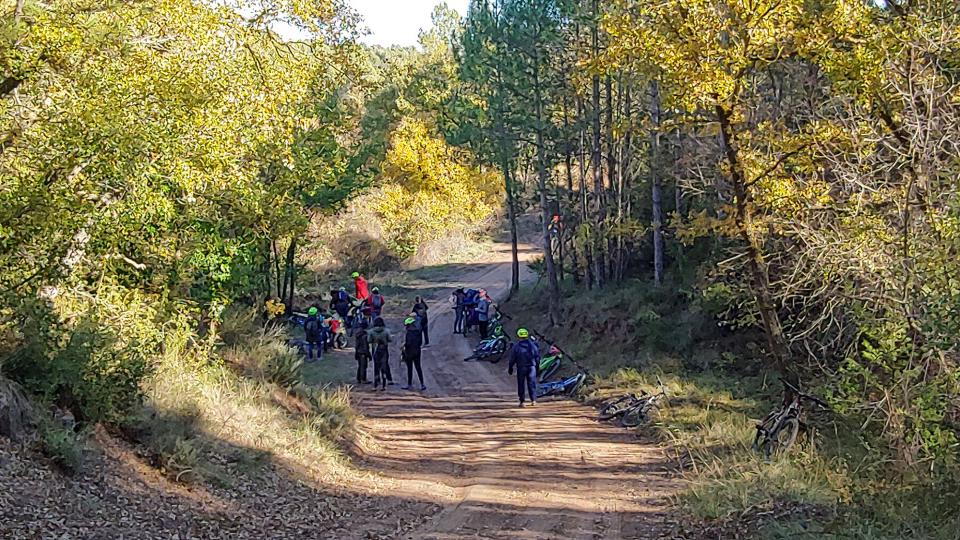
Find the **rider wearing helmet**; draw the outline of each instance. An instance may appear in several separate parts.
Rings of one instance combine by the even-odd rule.
[[[525,393],[528,394],[532,405],[536,404],[537,381],[540,357],[540,350],[534,341],[530,339],[529,331],[525,328],[520,328],[517,332],[518,341],[512,348],[507,372],[512,375],[515,367],[517,371],[517,388],[519,400],[519,407],[524,407],[525,401]]]
[[[308,316],[304,324],[305,338],[307,345],[307,356],[308,360],[313,360],[315,350],[318,359],[322,358],[324,338],[324,333],[321,319],[319,316],[319,309],[315,306],[308,308]]]
[[[415,313],[411,313],[404,321],[404,325],[406,329],[405,340],[403,347],[401,356],[407,367],[407,385],[402,388],[408,390],[412,387],[413,374],[414,368],[416,370],[420,384],[421,391],[426,390],[421,364],[422,336],[422,332]]]
[[[360,273],[355,271],[350,275],[354,279],[356,296],[358,301],[366,301],[370,295],[367,281]]]
[[[385,304],[385,297],[380,293],[380,289],[378,287],[374,287],[371,294],[367,300],[367,307],[369,307],[371,317],[374,318],[382,316],[382,311]]]

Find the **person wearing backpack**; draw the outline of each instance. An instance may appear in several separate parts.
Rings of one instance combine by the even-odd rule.
[[[390,374],[389,363],[389,345],[392,340],[392,336],[386,327],[383,319],[379,317],[374,320],[373,328],[367,332],[368,336],[368,342],[373,349],[374,373],[374,390],[379,385],[383,391],[388,383],[392,384],[392,378]]]
[[[402,388],[409,391],[412,387],[413,375],[414,368],[416,370],[420,384],[420,391],[426,390],[423,375],[421,363],[422,343],[422,331],[419,325],[415,314],[412,314],[403,321],[406,329],[405,339],[401,355],[407,367],[407,384]]]
[[[324,346],[324,335],[322,321],[319,316],[319,309],[314,306],[309,308],[308,312],[308,316],[304,324],[305,338],[307,346],[307,360],[313,360],[315,350],[316,352],[317,360],[322,358]]]
[[[369,337],[366,322],[361,322],[360,331],[356,332],[355,345],[355,358],[358,364],[357,377],[357,384],[360,385],[370,383],[367,379],[368,362],[371,358],[371,351]]]
[[[413,311],[418,317],[422,335],[423,347],[429,347],[430,344],[428,326],[428,310],[429,308],[425,301],[421,296],[417,296],[413,307]]]
[[[512,375],[516,367],[517,374],[517,389],[519,400],[519,407],[525,407],[525,392],[529,395],[530,401],[532,406],[536,405],[537,381],[540,357],[540,350],[534,341],[530,339],[529,332],[526,328],[521,328],[516,332],[519,340],[511,349],[508,367],[508,374]]]
[[[385,299],[378,287],[374,287],[370,296],[367,300],[367,305],[370,310],[370,317],[374,319],[382,316],[382,311],[385,304]]]

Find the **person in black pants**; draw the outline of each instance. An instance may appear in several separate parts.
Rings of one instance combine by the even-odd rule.
[[[371,358],[371,351],[368,332],[367,331],[367,323],[363,321],[358,332],[356,333],[355,342],[355,358],[358,364],[357,375],[357,384],[368,384],[367,376],[368,363]]]
[[[374,326],[368,333],[368,339],[373,348],[374,372],[374,390],[379,386],[384,390],[389,380],[392,384],[392,379],[389,368],[389,344],[392,340],[392,336],[386,327],[383,319],[379,317],[374,320]]]
[[[420,391],[427,390],[424,382],[421,364],[422,332],[415,315],[411,314],[404,322],[406,329],[405,341],[402,352],[402,357],[407,366],[407,385],[402,388],[408,390],[412,388],[413,372],[415,367],[420,383]]]
[[[413,312],[417,315],[422,334],[423,347],[428,347],[430,343],[428,328],[429,323],[428,318],[428,306],[423,298],[417,295],[413,308]]]
[[[523,327],[516,332],[519,340],[512,348],[507,372],[512,375],[515,368],[517,372],[517,389],[519,401],[519,407],[525,407],[525,394],[529,396],[531,405],[536,405],[537,385],[537,380],[540,358],[540,352],[538,347],[529,337],[529,331]]]
[[[466,318],[466,308],[465,301],[466,295],[463,288],[459,288],[452,294],[452,302],[455,313],[454,329],[453,334],[463,334]]]

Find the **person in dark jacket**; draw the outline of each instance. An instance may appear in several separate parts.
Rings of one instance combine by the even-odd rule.
[[[421,363],[422,335],[422,331],[419,325],[415,314],[411,314],[404,322],[406,328],[406,332],[404,344],[402,352],[402,358],[407,366],[407,385],[402,388],[408,390],[412,388],[413,372],[415,368],[420,382],[420,391],[427,390],[424,381]]]
[[[374,371],[374,389],[379,385],[384,390],[389,381],[392,385],[392,379],[389,368],[389,345],[392,340],[392,336],[386,327],[383,319],[378,317],[374,321],[373,328],[367,332],[368,336],[368,340],[373,349]]]
[[[307,346],[307,360],[313,360],[315,351],[317,360],[322,359],[325,338],[322,320],[319,316],[319,309],[315,306],[308,309],[308,317],[304,323],[305,339]]]
[[[531,405],[536,405],[537,381],[540,357],[540,352],[538,346],[530,338],[528,329],[521,328],[516,332],[519,340],[512,348],[507,372],[512,375],[515,367],[517,371],[517,383],[519,402],[519,407],[524,407],[525,401],[525,391],[529,396]]]
[[[360,326],[360,330],[356,333],[355,344],[355,358],[358,364],[357,377],[357,384],[366,384],[370,382],[367,379],[368,362],[371,358],[371,351],[369,337],[367,330],[367,326],[364,321]]]
[[[413,311],[417,316],[421,327],[423,347],[428,347],[430,344],[428,328],[429,324],[428,317],[428,306],[423,298],[418,295],[415,300],[415,304],[413,306]]]
[[[343,321],[347,321],[349,316],[351,305],[349,295],[345,292],[344,288],[340,288],[340,290],[331,293],[333,296],[331,309],[337,313]]]
[[[463,334],[466,315],[466,307],[465,303],[466,295],[463,288],[458,288],[453,292],[452,299],[453,309],[455,309],[454,334]]]

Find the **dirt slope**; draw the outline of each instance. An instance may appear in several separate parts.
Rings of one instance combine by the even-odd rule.
[[[427,392],[406,392],[393,385],[387,392],[357,391],[357,405],[365,417],[361,425],[366,436],[361,465],[392,482],[386,496],[439,503],[444,509],[404,537],[442,540],[472,538],[656,538],[667,532],[664,506],[675,487],[665,472],[664,458],[656,446],[645,445],[624,430],[595,421],[595,410],[568,400],[543,400],[534,408],[517,409],[515,378],[506,374],[506,361],[496,364],[461,361],[471,353],[473,342],[451,334],[452,316],[443,293],[435,300],[431,323],[432,346],[423,353]],[[461,284],[484,287],[495,296],[507,293],[511,266],[502,257],[457,278]],[[398,382],[399,361],[391,360],[395,378]]]

